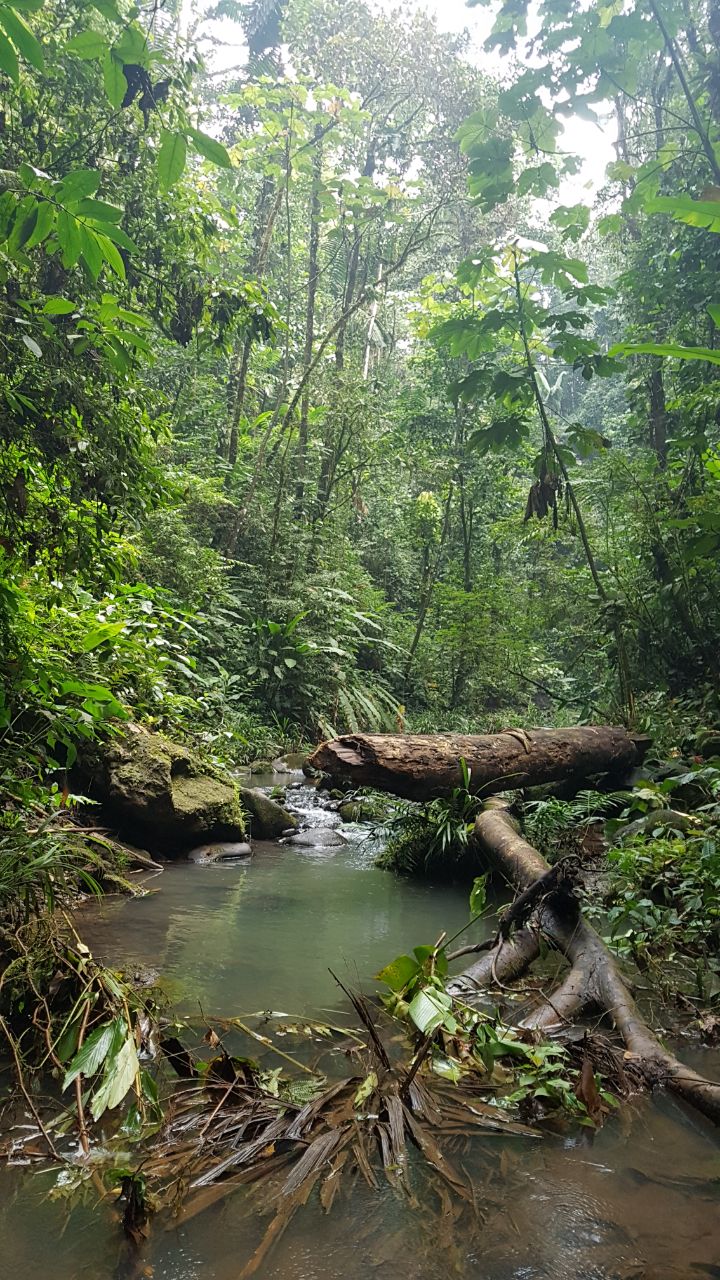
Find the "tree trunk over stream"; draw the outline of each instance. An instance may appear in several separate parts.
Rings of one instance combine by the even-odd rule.
[[[470,790],[475,793],[503,791],[567,779],[580,779],[596,774],[628,771],[642,761],[649,739],[629,734],[623,727],[593,726],[563,729],[509,730],[487,735],[350,734],[322,743],[308,759],[308,766],[327,774],[335,785],[369,786],[417,801],[447,795],[462,783],[461,758],[471,771]]]
[[[470,1000],[474,991],[511,982],[527,971],[539,954],[541,936],[568,959],[570,968],[550,993],[538,993],[540,998],[523,1017],[520,1025],[547,1031],[557,1030],[590,1009],[600,1010],[611,1018],[626,1047],[626,1056],[650,1088],[662,1085],[720,1125],[720,1086],[682,1064],[672,1053],[665,1049],[642,1017],[610,952],[594,929],[582,917],[575,902],[552,890],[536,902],[531,919],[511,937],[498,937],[491,950],[485,951],[476,963],[449,983],[449,991]],[[475,840],[490,863],[520,892],[530,890],[551,870],[543,857],[520,836],[505,802],[491,799],[476,821]]]

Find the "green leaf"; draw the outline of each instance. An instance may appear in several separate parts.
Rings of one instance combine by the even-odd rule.
[[[126,623],[107,623],[102,626],[88,633],[85,637],[82,646],[82,651],[86,653],[91,651],[103,644],[119,635],[124,629]]]
[[[100,184],[101,175],[97,170],[89,169],[80,169],[67,174],[62,180],[57,190],[56,197],[61,204],[68,205],[75,205],[86,197],[94,194]]]
[[[357,1090],[354,1097],[353,1104],[355,1108],[359,1108],[370,1098],[377,1087],[378,1083],[378,1077],[376,1071],[370,1071]]]
[[[644,201],[644,206],[647,211],[653,213],[665,213],[677,220],[692,226],[708,230],[715,233],[720,233],[720,203],[712,200],[695,200],[688,196],[655,196]]]
[[[122,62],[108,49],[103,59],[103,80],[106,94],[113,107],[118,108],[120,107],[127,91],[127,81],[124,74]]]
[[[132,23],[126,27],[113,47],[113,51],[118,59],[126,65],[131,64],[145,65],[148,60],[149,49],[148,44],[148,36],[141,26],[136,23]]]
[[[96,233],[96,239],[103,256],[114,272],[119,278],[124,280],[126,275],[124,263],[120,254],[110,238],[106,235]]]
[[[720,304],[710,304],[707,308],[708,313],[711,317],[716,327],[720,328]]]
[[[62,208],[58,214],[56,231],[59,244],[62,251],[62,263],[65,268],[70,268],[77,263],[81,250],[81,243],[79,226],[74,217]]]
[[[470,894],[469,901],[470,911],[473,916],[478,916],[484,911],[487,904],[487,873],[474,879],[473,885]]]
[[[75,211],[77,216],[81,216],[103,222],[119,222],[123,215],[123,209],[101,200],[93,199],[83,199]]]
[[[22,334],[22,341],[29,351],[37,358],[42,358],[43,354],[42,350],[38,343],[33,338],[28,335]]]
[[[69,1066],[63,1081],[63,1092],[81,1074],[88,1076],[94,1075],[102,1065],[111,1047],[115,1041],[120,1044],[125,1025],[124,1019],[118,1018],[111,1022],[106,1023],[97,1028],[89,1035]]]
[[[706,361],[713,364],[720,364],[720,351],[701,347],[686,347],[674,344],[632,343],[620,343],[611,348],[608,354],[611,358],[618,355],[645,354],[654,355],[685,360],[697,360]]]
[[[187,143],[184,134],[163,130],[161,137],[161,144],[158,159],[158,172],[159,184],[162,191],[166,192],[178,181],[184,170],[186,162]]]
[[[452,1006],[451,998],[444,992],[431,988],[424,988],[415,995],[408,1008],[408,1014],[423,1035],[429,1035],[443,1024]]]
[[[51,315],[66,315],[76,311],[76,304],[64,298],[56,297],[48,300],[42,309],[44,314]]]
[[[17,55],[13,47],[10,42],[4,34],[0,31],[0,70],[4,71],[16,85],[19,81],[19,65]]]
[[[205,158],[220,167],[228,168],[232,166],[230,155],[223,144],[198,129],[188,128],[188,134],[194,145],[196,151]]]
[[[41,201],[38,206],[36,222],[32,233],[24,247],[28,250],[35,247],[44,241],[53,229],[55,222],[55,208],[49,201]]]
[[[137,252],[137,247],[127,234],[120,228],[108,222],[101,222],[96,221],[96,229],[102,232],[102,234],[121,247],[126,249],[130,252]]]
[[[40,43],[33,32],[24,20],[11,8],[4,6],[0,6],[0,23],[24,58],[39,71],[43,71],[45,66],[43,51]]]
[[[104,35],[91,29],[87,29],[72,37],[65,46],[65,51],[83,60],[99,60],[105,57],[109,50],[109,44]]]
[[[375,975],[376,979],[383,982],[394,992],[400,992],[417,976],[421,968],[417,961],[408,955],[401,955],[391,962]]]
[[[139,1072],[139,1063],[133,1033],[127,1028],[123,1019],[116,1020],[126,1031],[118,1048],[116,1035],[106,1056],[103,1080],[101,1085],[94,1095],[91,1104],[91,1114],[96,1122],[106,1110],[112,1110],[120,1104],[133,1084]]]
[[[92,277],[96,281],[100,275],[105,257],[99,242],[99,238],[93,230],[83,224],[79,224],[81,244],[81,256]]]

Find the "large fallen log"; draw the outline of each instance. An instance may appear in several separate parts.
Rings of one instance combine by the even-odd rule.
[[[589,726],[563,729],[509,730],[487,735],[348,734],[321,744],[309,758],[307,768],[322,771],[337,785],[369,786],[417,801],[447,795],[462,782],[461,759],[471,771],[470,788],[474,793],[495,792],[561,780],[579,780],[592,775],[626,771],[642,761],[650,740],[615,726]]]
[[[531,927],[526,924],[510,937],[503,937],[501,931],[493,947],[482,954],[479,960],[450,983],[451,992],[471,1000],[473,992],[515,980],[528,970],[538,955],[540,936],[566,957],[570,966],[556,988],[543,995],[522,1018],[523,1026],[553,1031],[579,1017],[587,1009],[597,1009],[611,1018],[625,1045],[627,1056],[648,1087],[664,1086],[720,1124],[720,1084],[708,1080],[683,1064],[661,1044],[641,1015],[627,987],[616,962],[595,930],[583,918],[575,906],[568,911],[567,899],[552,891],[536,904]],[[475,841],[487,860],[521,893],[532,888],[550,870],[546,861],[518,832],[507,805],[501,800],[491,800],[475,822]]]

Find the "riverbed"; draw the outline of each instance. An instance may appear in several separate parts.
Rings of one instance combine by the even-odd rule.
[[[387,1189],[374,1193],[359,1183],[326,1214],[312,1202],[298,1215],[258,1274],[265,1280],[443,1280],[448,1276],[503,1280],[693,1280],[720,1275],[720,1160],[714,1130],[667,1098],[642,1098],[623,1106],[598,1133],[583,1130],[531,1140],[489,1135],[477,1138],[462,1160],[476,1187],[481,1229],[471,1240],[453,1229],[434,1203],[411,1209]],[[366,827],[341,827],[347,842],[336,849],[258,842],[251,860],[225,865],[174,864],[146,881],[147,897],[109,899],[80,913],[80,931],[99,959],[149,978],[157,973],[179,1014],[241,1017],[264,1010],[277,1017],[349,1024],[348,1004],[328,968],[349,985],[374,990],[373,973],[399,953],[461,928],[468,918],[467,891],[461,887],[402,881],[372,865],[378,844]],[[58,1192],[58,1174],[14,1167],[0,1174],[0,1280],[106,1280],[236,1280],[267,1225],[267,1205],[252,1192],[240,1189],[185,1223],[158,1217],[139,1259],[122,1243],[118,1211],[108,1200],[98,1207],[94,1190],[71,1208]],[[295,786],[288,799],[305,825],[337,826],[336,816],[307,788]],[[720,1053],[695,1051],[693,1066],[720,1075]]]

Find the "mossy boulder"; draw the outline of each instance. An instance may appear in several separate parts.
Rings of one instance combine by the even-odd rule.
[[[258,789],[241,787],[239,794],[243,805],[250,815],[252,837],[256,839],[275,839],[288,829],[297,827],[297,820],[282,806]]]
[[[289,773],[302,772],[307,758],[307,753],[301,752],[291,752],[275,759],[272,763],[273,771],[280,773]]]
[[[120,736],[104,744],[89,780],[89,794],[100,803],[103,817],[125,839],[171,856],[179,856],[204,843],[223,841],[241,841],[245,835],[245,821],[237,787],[231,780],[205,763],[194,751],[131,723]]]
[[[252,762],[248,767],[251,774],[271,774],[274,770],[272,761],[265,759],[259,759]]]

